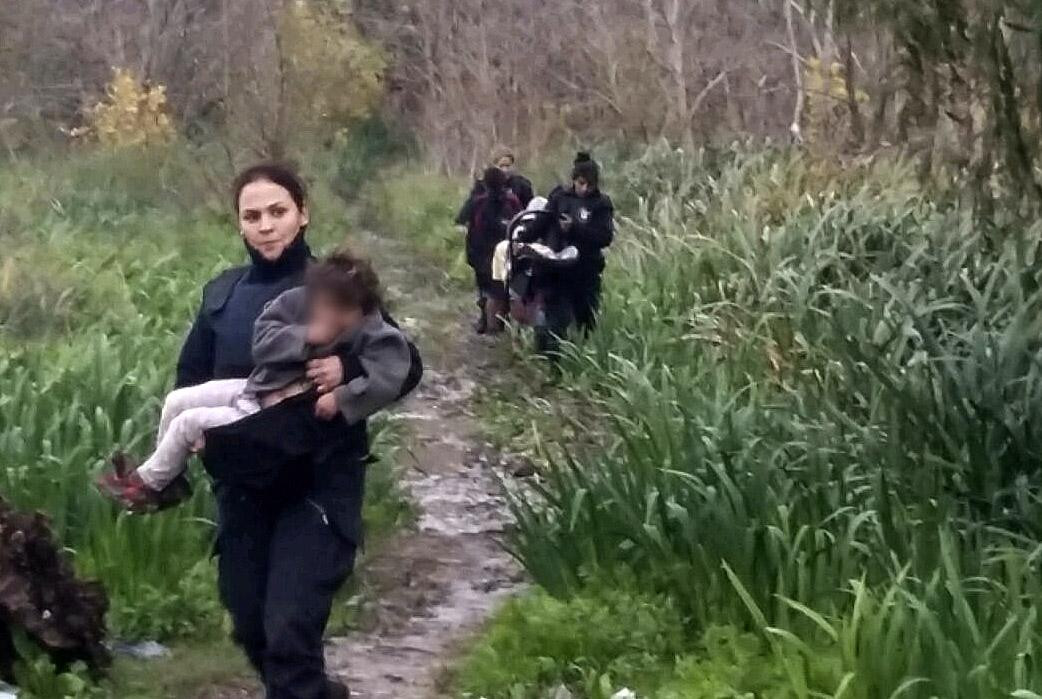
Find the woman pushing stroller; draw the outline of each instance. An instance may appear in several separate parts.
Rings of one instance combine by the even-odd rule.
[[[560,340],[574,322],[586,335],[595,327],[601,292],[601,279],[605,265],[604,251],[614,240],[614,209],[610,198],[599,190],[600,168],[588,153],[580,152],[573,165],[571,186],[555,188],[548,200],[534,199],[526,210],[510,223],[510,232],[508,286],[512,295],[514,320],[531,323],[535,329],[537,351],[549,355],[557,354]]]

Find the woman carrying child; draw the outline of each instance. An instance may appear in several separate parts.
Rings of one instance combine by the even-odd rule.
[[[422,370],[417,353],[380,310],[376,279],[367,263],[341,251],[311,269],[312,257],[304,238],[309,219],[305,186],[291,169],[265,163],[242,172],[234,183],[234,207],[251,264],[226,270],[204,287],[202,306],[183,347],[178,365],[176,389],[166,407],[158,451],[141,469],[103,477],[101,487],[130,507],[162,508],[183,497],[188,488],[182,472],[188,448],[200,430],[200,411],[228,410],[206,422],[204,461],[215,480],[218,514],[219,593],[233,620],[235,638],[264,682],[267,699],[341,699],[349,696],[345,685],[325,675],[322,639],[334,596],[352,570],[361,537],[361,510],[368,451],[365,418],[410,390]],[[255,487],[240,473],[248,473],[264,460],[285,462],[275,487]],[[197,424],[186,425],[193,410]]]

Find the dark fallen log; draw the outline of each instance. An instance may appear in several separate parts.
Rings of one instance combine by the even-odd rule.
[[[62,668],[81,660],[95,671],[109,665],[110,656],[105,646],[105,616],[108,606],[107,594],[99,583],[77,579],[70,560],[55,539],[49,520],[45,515],[16,512],[0,498],[0,677],[10,681],[12,665],[16,659],[11,639],[12,630],[22,631],[52,657],[58,667]]]

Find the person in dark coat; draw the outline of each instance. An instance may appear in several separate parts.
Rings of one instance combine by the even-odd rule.
[[[484,191],[473,200],[466,232],[466,255],[468,263],[474,271],[480,314],[474,329],[480,334],[497,332],[503,328],[502,318],[507,312],[508,294],[504,282],[493,279],[492,262],[496,245],[506,238],[508,224],[521,209],[518,199],[506,186],[507,177],[500,169],[493,167],[486,170],[483,180]]]
[[[353,569],[357,547],[362,543],[361,512],[368,449],[364,421],[354,425],[315,418],[315,399],[359,372],[341,357],[334,356],[308,361],[307,376],[318,392],[302,395],[229,426],[230,434],[205,432],[204,463],[215,478],[218,513],[217,552],[220,596],[233,621],[235,638],[264,682],[267,699],[340,699],[349,695],[343,683],[325,677],[322,639],[334,596]],[[177,368],[177,388],[225,378],[248,378],[253,368],[251,345],[254,323],[266,305],[288,289],[302,285],[312,256],[305,240],[309,216],[304,185],[289,167],[264,163],[242,172],[234,181],[234,206],[250,264],[224,271],[204,287],[201,308],[183,346]],[[242,454],[258,441],[272,437],[267,420],[293,420],[266,453],[291,448],[305,434],[309,435],[309,452],[299,452],[302,460],[283,471],[279,488],[253,488],[245,479],[219,477],[243,465],[221,458],[223,454]],[[415,385],[423,366],[410,342],[412,365],[407,385]],[[332,442],[316,449],[315,437]]]
[[[600,191],[600,167],[588,153],[580,152],[574,161],[570,187],[557,187],[550,195],[546,210],[556,228],[558,247],[573,246],[578,250],[578,260],[566,269],[547,276],[542,291],[543,303],[543,316],[536,328],[537,348],[543,353],[554,353],[558,346],[557,339],[564,335],[570,325],[574,322],[583,333],[589,333],[595,326],[601,297],[602,279],[605,263],[604,251],[614,240],[614,209],[611,199]]]

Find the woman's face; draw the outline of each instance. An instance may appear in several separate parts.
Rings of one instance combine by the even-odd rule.
[[[495,166],[508,175],[513,174],[514,164],[514,159],[509,156],[504,156],[495,163]]]
[[[583,177],[579,177],[574,180],[574,186],[576,194],[581,197],[585,197],[592,193],[593,188],[589,181]]]
[[[295,239],[302,227],[308,224],[309,219],[306,207],[302,210],[296,204],[288,191],[279,185],[268,181],[256,181],[245,186],[239,196],[239,223],[242,236],[251,247],[259,252],[264,259],[271,261],[278,260]]]

